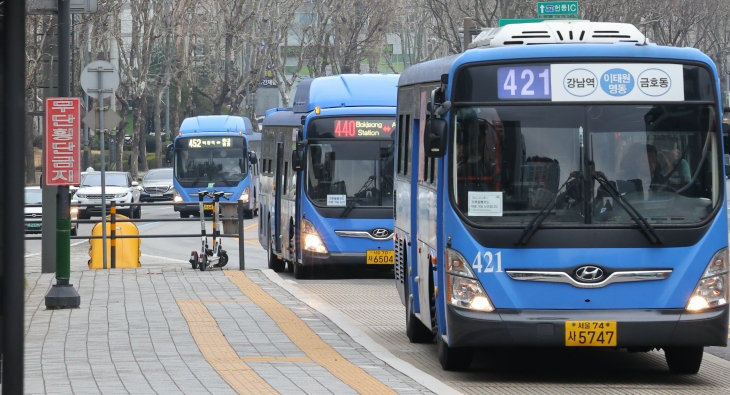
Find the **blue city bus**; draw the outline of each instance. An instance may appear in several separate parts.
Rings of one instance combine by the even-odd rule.
[[[198,198],[198,191],[204,189],[224,191],[230,201],[241,200],[244,204],[244,214],[246,218],[252,218],[254,207],[251,197],[251,173],[249,164],[257,164],[256,154],[249,151],[247,138],[254,134],[250,120],[244,117],[223,115],[188,117],[182,123],[178,135],[167,152],[172,163],[174,171],[173,181],[175,190],[174,210],[180,213],[180,218],[187,218],[191,215],[199,215]],[[205,211],[212,213],[213,202],[205,204]]]
[[[398,75],[342,75],[303,80],[297,88],[293,108],[272,110],[263,122],[263,138],[261,160],[261,197],[259,225],[259,237],[262,247],[268,251],[270,269],[281,272],[288,265],[297,279],[311,277],[314,267],[367,265],[382,270],[393,270],[392,234],[393,148],[392,132],[395,127],[395,110]]]
[[[437,341],[438,359],[445,370],[468,370],[474,348],[520,346],[555,347],[605,347],[635,351],[663,349],[671,373],[693,373],[699,370],[705,346],[726,346],[728,338],[728,233],[722,147],[722,114],[718,75],[712,60],[696,49],[658,46],[647,41],[635,27],[627,24],[558,21],[506,26],[482,33],[464,53],[412,66],[401,75],[398,89],[394,228],[396,287],[406,308],[406,334],[412,343]]]

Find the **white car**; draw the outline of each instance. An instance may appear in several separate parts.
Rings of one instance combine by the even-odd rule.
[[[42,229],[42,207],[24,207],[25,221],[25,233],[41,233]],[[40,186],[31,186],[29,187],[25,187],[24,193],[25,197],[25,204],[30,205],[37,205],[42,204],[42,191]],[[70,231],[71,236],[77,236],[77,224],[73,223],[72,222]],[[77,208],[72,206],[70,216],[71,220],[75,220],[77,217]]]
[[[137,182],[132,180],[130,173],[124,172],[109,171],[105,173],[105,191],[107,207],[107,214],[109,211],[109,207],[112,201],[116,202],[117,212],[130,218],[141,218],[141,207],[137,206],[133,207],[126,204],[139,202],[139,197],[140,193]],[[88,219],[92,216],[101,216],[101,172],[89,172],[85,177],[79,188],[76,192],[73,198],[74,202],[80,204],[78,214],[78,219]]]

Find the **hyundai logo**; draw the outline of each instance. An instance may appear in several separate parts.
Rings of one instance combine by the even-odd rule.
[[[575,271],[575,275],[579,281],[586,282],[597,282],[604,278],[604,270],[596,266],[582,266]]]
[[[387,229],[381,228],[376,228],[371,231],[371,235],[376,238],[385,238],[389,236],[391,232]]]

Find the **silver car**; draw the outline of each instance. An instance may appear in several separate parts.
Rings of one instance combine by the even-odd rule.
[[[25,221],[25,233],[41,233],[42,229],[42,207],[24,207]],[[24,193],[26,205],[37,205],[42,204],[42,190],[40,186],[25,187]],[[76,220],[78,211],[77,207],[72,207],[70,214],[72,220]],[[73,223],[71,225],[71,236],[77,236],[77,224]]]
[[[159,169],[152,169],[147,172],[142,181],[140,196],[140,201],[144,202],[159,201],[172,201],[174,197],[173,176],[173,168],[161,168]]]

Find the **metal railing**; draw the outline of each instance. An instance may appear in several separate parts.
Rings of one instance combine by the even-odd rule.
[[[111,258],[112,256],[111,268],[115,268],[115,255],[114,250],[117,239],[174,238],[201,238],[201,233],[180,234],[122,235],[116,235],[116,224],[128,222],[136,223],[153,222],[200,222],[200,218],[171,218],[117,219],[118,212],[112,213],[112,207],[115,212],[118,208],[117,202],[112,201],[107,204],[107,214],[111,228],[109,234],[105,234],[107,230],[102,226],[102,234],[97,236],[92,235],[86,236],[70,236],[70,239],[77,239],[86,240],[107,238],[112,244]],[[240,199],[237,203],[237,218],[220,218],[221,222],[218,226],[222,226],[223,220],[237,222],[237,233],[233,234],[220,233],[218,237],[238,238],[239,256],[239,270],[245,270],[244,245],[244,204]],[[179,205],[182,203],[170,202],[143,203],[120,203],[119,206],[128,207],[132,211],[137,207],[143,207],[147,206],[154,207]],[[75,219],[70,221],[73,224],[100,224],[102,220],[82,219]],[[33,236],[28,234],[34,230],[26,228],[25,240],[42,240],[42,236]],[[101,204],[72,204],[71,208],[88,207],[101,207]],[[42,218],[32,219],[26,218],[25,223],[42,223]],[[42,204],[25,204],[26,208],[42,207]],[[185,202],[184,205],[198,204],[198,202]]]

